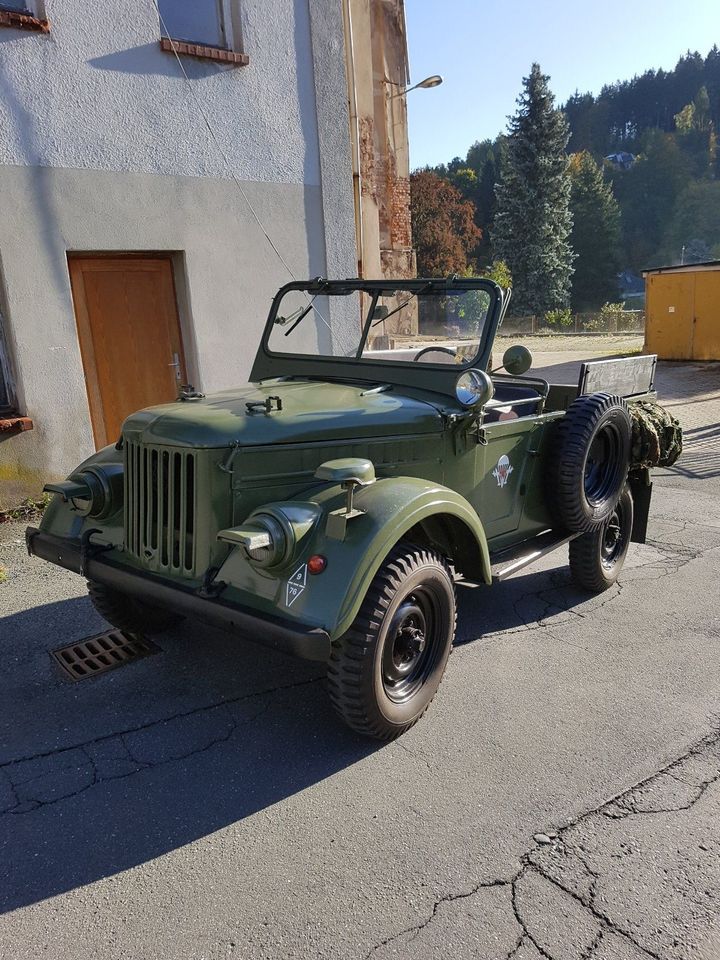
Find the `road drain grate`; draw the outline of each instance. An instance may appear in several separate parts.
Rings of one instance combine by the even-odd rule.
[[[117,629],[113,629],[51,652],[51,655],[67,675],[74,681],[85,679],[111,670],[147,656],[160,652],[160,648],[147,638]]]

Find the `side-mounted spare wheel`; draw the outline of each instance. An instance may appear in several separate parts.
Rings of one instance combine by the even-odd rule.
[[[328,668],[329,692],[336,710],[349,726],[361,733],[385,740],[396,738],[417,722],[432,701],[443,676],[454,638],[456,625],[456,602],[453,576],[446,560],[436,551],[402,542],[387,558],[373,580],[359,613],[350,629],[334,643]]]
[[[548,502],[558,524],[572,532],[589,532],[603,527],[617,505],[625,484],[629,467],[632,428],[630,412],[623,398],[602,393],[580,396],[572,403],[563,417],[555,424],[548,454],[546,475]]]
[[[153,635],[164,632],[181,622],[184,617],[112,589],[96,581],[88,581],[88,590],[91,601],[100,615],[116,628],[133,633]]]

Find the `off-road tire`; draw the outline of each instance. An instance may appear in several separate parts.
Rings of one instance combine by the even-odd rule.
[[[548,502],[558,524],[571,532],[591,532],[601,528],[615,509],[626,481],[629,467],[632,429],[631,416],[624,399],[603,393],[597,393],[577,398],[554,426],[547,459],[546,476]]]
[[[161,633],[180,623],[184,618],[179,615],[137,599],[108,587],[96,581],[88,581],[88,590],[90,598],[97,612],[114,627],[131,633],[152,635]]]
[[[633,524],[633,500],[630,488],[626,485],[614,510],[610,517],[600,529],[582,535],[569,542],[569,559],[571,576],[574,582],[582,588],[597,593],[602,592],[614,584],[621,570],[630,544]]]
[[[345,722],[357,732],[383,740],[395,739],[416,723],[428,708],[442,680],[455,635],[456,623],[456,598],[452,572],[445,558],[435,551],[403,542],[387,558],[373,580],[358,615],[349,630],[333,644],[328,670],[329,693],[334,707]],[[419,652],[406,652],[409,657],[417,657],[416,668],[418,674],[414,688],[412,671],[394,685],[395,672],[410,667],[402,661],[403,643],[417,642],[415,637],[405,641],[405,633],[417,628],[417,623],[428,627],[424,648]],[[399,703],[403,682],[408,684],[408,698]],[[425,610],[425,615],[413,620],[415,608]]]

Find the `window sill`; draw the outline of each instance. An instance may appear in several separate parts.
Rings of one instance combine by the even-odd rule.
[[[9,438],[15,434],[31,430],[35,427],[31,418],[12,416],[14,417],[4,418],[0,417],[0,440]]]
[[[0,6],[0,27],[5,27],[14,28],[43,33],[50,33],[50,24],[48,20],[40,19],[33,16],[12,11],[4,10]]]
[[[249,64],[249,55],[232,51],[221,48],[172,39],[162,37],[160,41],[160,47],[164,52],[195,57],[196,58],[210,60],[221,63],[228,63],[237,66],[244,66]]]

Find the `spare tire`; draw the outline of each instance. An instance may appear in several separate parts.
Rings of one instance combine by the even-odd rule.
[[[623,398],[602,393],[596,393],[577,398],[553,428],[553,434],[548,453],[546,473],[548,501],[557,523],[571,532],[590,532],[599,529],[612,514],[619,500],[628,474],[631,446],[632,424],[628,407]]]

